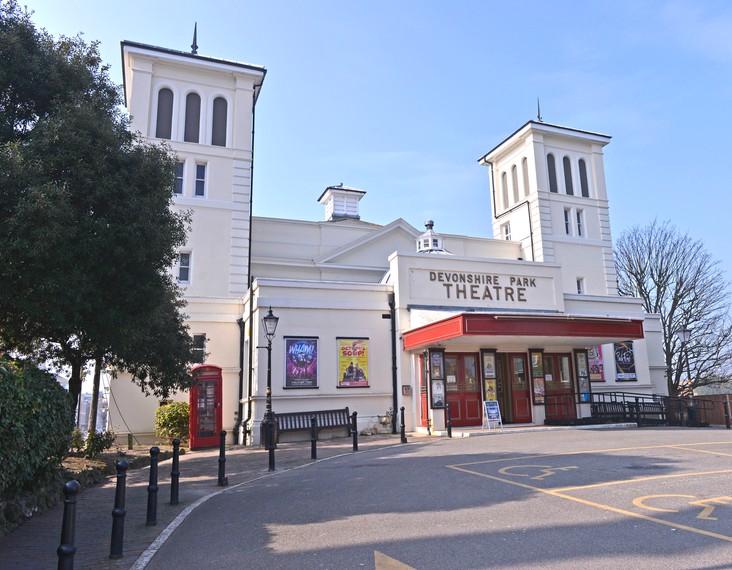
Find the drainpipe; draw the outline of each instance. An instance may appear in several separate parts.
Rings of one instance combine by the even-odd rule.
[[[244,332],[244,321],[241,317],[236,320],[239,328],[239,372],[238,377],[239,387],[237,413],[237,421],[234,432],[234,440],[236,444],[238,441],[238,435],[242,429],[243,401],[244,349],[244,341],[245,337]]]
[[[252,288],[253,280],[251,273],[252,265],[252,234],[254,163],[255,131],[256,105],[256,90],[252,91],[252,118],[251,151],[250,190],[249,215],[248,254],[247,269],[247,273],[249,296],[249,317],[248,322],[249,330],[252,331],[253,299],[253,292]],[[251,435],[250,422],[252,418],[252,391],[253,373],[252,364],[253,350],[250,333],[250,340],[248,350],[247,391],[247,417],[241,421],[244,427],[244,432],[242,441],[242,445],[247,446],[247,436]],[[243,393],[241,389],[243,384],[243,356],[244,328],[242,323],[240,355],[242,360],[242,372],[240,378],[240,410],[242,406]]]
[[[390,308],[391,330],[392,371],[393,404],[392,407],[393,412],[392,419],[392,434],[397,434],[396,424],[398,416],[398,385],[397,362],[396,312],[395,303],[395,294],[391,291],[388,295],[388,303]]]

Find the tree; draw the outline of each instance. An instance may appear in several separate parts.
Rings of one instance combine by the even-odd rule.
[[[128,130],[128,121],[119,111],[121,101],[118,88],[110,82],[95,44],[87,45],[79,38],[55,40],[34,28],[27,12],[21,11],[13,0],[0,7],[0,43],[21,62],[31,58],[31,71],[39,72],[37,91],[24,77],[23,63],[4,69],[0,75],[0,153],[0,294],[0,347],[66,363],[71,369],[69,388],[76,403],[81,389],[81,371],[89,360],[121,363],[137,372],[135,379],[144,386],[149,382],[156,393],[164,394],[191,384],[186,364],[193,360],[192,346],[181,312],[180,292],[169,274],[178,247],[184,243],[189,216],[171,212],[175,160],[166,147],[146,143]],[[162,324],[174,328],[161,332]],[[161,353],[169,349],[176,357]]]
[[[670,395],[679,395],[690,391],[697,387],[730,381],[732,377],[732,324],[730,317],[729,285],[717,263],[705,249],[702,242],[680,232],[669,222],[654,222],[645,227],[635,226],[624,232],[616,242],[615,255],[620,295],[639,296],[646,312],[660,315],[663,332],[663,347]],[[677,333],[686,327],[692,330],[691,340],[683,347]]]

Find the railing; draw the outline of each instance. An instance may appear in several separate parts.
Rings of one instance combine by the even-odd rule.
[[[627,392],[592,393],[591,408],[592,416],[598,420],[610,422],[632,422],[637,423],[639,427],[649,425],[670,425],[696,427],[704,427],[709,425],[709,419],[723,403],[699,397],[685,398],[643,394]]]

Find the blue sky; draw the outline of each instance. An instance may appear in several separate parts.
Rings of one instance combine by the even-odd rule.
[[[665,219],[704,243],[732,281],[729,155],[728,140],[732,127],[732,3],[724,1],[554,1],[501,2],[486,0],[368,0],[147,1],[27,0],[36,24],[56,36],[83,33],[87,41],[98,40],[114,81],[121,83],[120,40],[129,40],[189,51],[194,22],[198,23],[199,54],[263,65],[268,71],[257,109],[254,215],[320,220],[324,210],[316,201],[326,186],[341,183],[368,191],[361,203],[362,220],[385,224],[400,216],[419,229],[431,217],[438,232],[491,236],[488,170],[477,165],[477,159],[537,113],[538,96],[544,121],[611,135],[605,158],[613,235],[616,239],[626,228]]]

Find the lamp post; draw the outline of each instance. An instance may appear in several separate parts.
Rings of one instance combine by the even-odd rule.
[[[683,350],[682,357],[685,357],[686,363],[687,383],[690,383],[691,379],[690,370],[688,350],[688,343],[691,337],[692,330],[685,325],[684,327],[677,332],[677,337],[681,344],[682,352]],[[691,425],[696,418],[691,417],[695,413],[691,406],[687,410],[688,417],[687,418],[687,424]],[[682,364],[682,371],[683,369],[683,362]]]
[[[279,318],[273,314],[270,305],[267,315],[262,318],[262,322],[267,340],[267,376],[266,399],[266,406],[264,418],[265,430],[265,446],[269,453],[269,470],[274,472],[274,451],[275,447],[274,436],[274,418],[272,408],[271,367],[272,339],[274,338]]]

